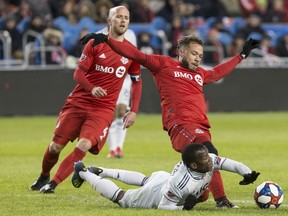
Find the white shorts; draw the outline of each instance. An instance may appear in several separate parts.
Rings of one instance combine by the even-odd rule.
[[[170,173],[163,171],[158,171],[153,173],[145,185],[137,189],[131,189],[127,190],[124,196],[119,202],[120,206],[125,208],[129,207],[130,208],[157,208],[160,202],[163,195],[161,191],[161,189],[165,184],[170,176]]]
[[[119,96],[116,104],[125,104],[127,108],[130,106],[130,98],[132,82],[130,76],[131,75],[126,75],[123,85],[119,94]]]

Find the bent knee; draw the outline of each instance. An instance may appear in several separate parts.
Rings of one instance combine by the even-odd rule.
[[[112,201],[119,204],[120,206],[119,202],[124,196],[125,195],[125,191],[121,190],[118,194],[116,199],[114,200],[116,201]]]
[[[212,154],[218,155],[218,151],[211,142],[207,141],[208,142],[201,143],[207,147],[209,153],[214,153]]]
[[[92,143],[89,139],[83,138],[81,138],[78,142],[76,146],[78,148],[84,152],[87,152],[90,148],[91,150],[92,144]]]
[[[54,154],[60,153],[65,146],[58,144],[52,141],[49,146],[49,151]]]

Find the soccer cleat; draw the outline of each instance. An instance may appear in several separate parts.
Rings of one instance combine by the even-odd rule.
[[[34,191],[38,191],[45,185],[49,182],[50,178],[50,176],[44,176],[41,174],[39,178],[29,187],[29,189]]]
[[[50,193],[54,193],[55,189],[57,185],[57,184],[56,182],[52,180],[53,181],[51,181],[45,185],[40,189],[40,193],[44,193],[46,194]]]
[[[121,147],[117,147],[115,153],[115,157],[118,158],[123,158],[123,154],[120,148]]]
[[[99,173],[100,175],[103,171],[104,170],[98,167],[90,166],[92,167],[88,167],[88,170],[92,173],[98,176],[99,176]]]
[[[108,153],[107,158],[115,158],[115,151],[111,150],[109,154]]]
[[[216,208],[222,209],[229,208],[239,208],[239,207],[230,202],[226,197],[222,197],[216,200]]]
[[[74,167],[74,172],[72,178],[72,185],[76,188],[80,188],[84,181],[81,177],[80,178],[79,172],[82,171],[84,172],[88,170],[86,169],[84,164],[82,164],[84,163],[80,161],[76,163]]]

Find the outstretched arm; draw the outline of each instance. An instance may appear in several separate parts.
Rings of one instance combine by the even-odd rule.
[[[260,41],[250,38],[250,39],[246,41],[241,52],[236,56],[225,62],[214,67],[212,68],[214,69],[210,70],[210,74],[208,73],[207,75],[209,76],[205,77],[205,78],[204,82],[207,83],[213,82],[221,79],[225,77],[232,72],[235,68],[242,60],[242,59],[246,59],[249,55],[252,49],[254,49],[259,46]]]
[[[120,55],[124,56],[142,65],[151,71],[156,71],[163,66],[164,62],[160,55],[155,55],[151,54],[149,55],[142,52],[126,40],[122,42],[117,41],[109,37],[107,42],[112,49],[117,53]]]
[[[260,174],[260,173],[255,171],[251,171],[249,167],[248,167],[244,164],[240,162],[236,161],[226,158],[222,158],[223,162],[221,163],[219,168],[223,170],[224,170],[237,173],[245,178],[243,180],[238,183],[241,185],[247,185],[252,183],[257,179]]]
[[[242,60],[243,59],[241,55],[239,53],[238,55],[232,58],[226,62],[225,62],[214,67],[209,71],[210,73],[208,77],[203,81],[206,83],[210,83],[221,79],[225,77],[232,72],[235,68]]]
[[[142,65],[151,71],[156,71],[160,68],[162,67],[166,60],[167,59],[163,56],[150,54],[150,55],[144,53],[137,49],[136,47],[126,40],[122,41],[124,42],[117,41],[111,38],[104,34],[100,33],[98,34],[93,33],[85,35],[82,39],[81,37],[80,41],[82,44],[86,44],[89,40],[94,39],[92,46],[93,47],[100,43],[107,42],[114,51],[120,55],[124,56]]]

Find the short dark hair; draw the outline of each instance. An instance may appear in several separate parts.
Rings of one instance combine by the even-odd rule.
[[[182,151],[182,160],[184,164],[188,167],[189,167],[191,163],[195,162],[196,164],[198,161],[198,152],[201,151],[207,147],[203,146],[205,145],[192,143],[184,147],[184,149]]]
[[[198,44],[202,46],[202,48],[204,43],[202,39],[194,35],[186,35],[188,36],[183,36],[178,39],[177,42],[177,51],[182,47],[186,47],[191,43]]]

